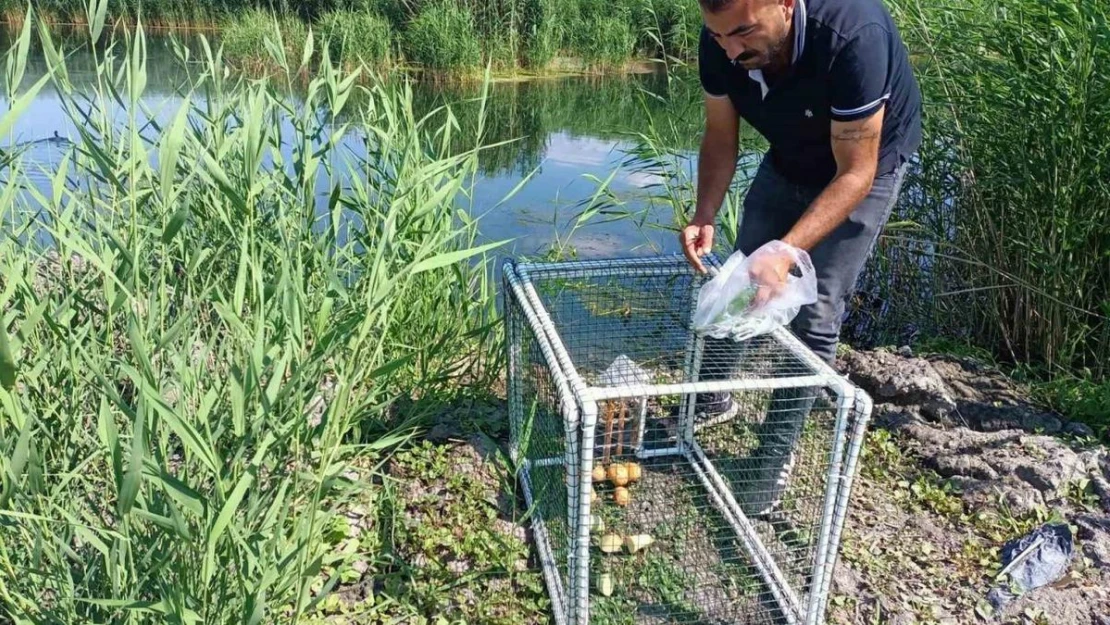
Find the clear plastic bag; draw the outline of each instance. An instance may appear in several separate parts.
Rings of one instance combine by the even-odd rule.
[[[792,321],[802,306],[814,303],[817,299],[816,274],[809,255],[803,250],[777,240],[766,243],[747,258],[741,251],[733,253],[714,277],[701,288],[693,320],[695,331],[719,339],[745,340],[771,331]],[[782,290],[760,306],[755,306],[754,301],[760,285],[754,282],[751,273],[752,265],[770,256],[786,255],[793,260],[794,265]]]

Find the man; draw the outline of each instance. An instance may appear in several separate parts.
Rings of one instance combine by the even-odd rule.
[[[745,198],[736,248],[749,255],[769,240],[780,240],[808,252],[817,272],[818,302],[802,308],[791,328],[824,362],[834,362],[846,301],[896,201],[909,160],[921,142],[920,95],[903,42],[882,0],[700,0],[704,23],[699,52],[700,78],[705,94],[706,129],[700,152],[696,210],[679,238],[688,261],[699,271],[705,272],[700,257],[712,250],[716,214],[733,179],[738,153],[739,119],[744,118],[771,144]],[[783,490],[801,423],[813,405],[815,392],[776,392],[772,416],[760,427],[760,446],[750,460],[750,491],[745,507],[750,514],[768,514]],[[760,286],[755,305],[772,297],[782,288],[793,263],[786,255],[772,255],[753,265],[750,276]],[[706,350],[705,379],[728,371],[721,359],[735,358],[737,345],[714,341]],[[700,418],[727,418],[738,410],[731,396],[699,397]]]

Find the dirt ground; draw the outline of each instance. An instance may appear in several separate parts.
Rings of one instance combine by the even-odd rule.
[[[836,625],[1005,623],[1039,625],[1110,625],[1110,455],[1088,429],[1029,403],[1021,389],[996,372],[974,361],[938,357],[916,358],[907,350],[844,353],[838,366],[874,398],[876,405],[853,494],[830,598],[828,620]],[[551,608],[519,494],[507,461],[507,418],[503,402],[469,400],[446,408],[421,441],[394,458],[388,468],[389,505],[351,514],[351,524],[373,538],[361,544],[380,553],[343,584],[319,622],[364,623],[550,623]],[[657,590],[628,590],[627,601],[598,601],[594,619],[606,623],[748,622],[753,614],[724,607],[759,590],[723,583],[727,575],[689,584],[702,565],[726,562],[739,545],[676,551],[674,557],[626,558],[619,574],[634,576]],[[1015,597],[996,614],[987,599],[990,589],[1007,585],[994,577],[1002,567],[1001,546],[1047,523],[1064,523],[1075,540],[1067,574],[1052,584]],[[689,518],[641,490],[635,497],[640,513],[626,522],[637,531],[666,526],[696,543],[709,545],[714,525],[711,518]],[[648,477],[662,484],[655,492],[678,489],[687,477],[663,466]],[[652,605],[691,605],[691,611],[650,612]],[[711,607],[709,621],[690,619],[697,606]]]

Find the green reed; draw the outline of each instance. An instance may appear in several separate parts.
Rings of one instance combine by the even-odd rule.
[[[111,3],[108,12],[109,21],[121,20],[130,24],[139,19],[158,26],[216,28],[227,40],[228,59],[256,64],[267,57],[262,42],[277,28],[297,51],[308,30],[335,31],[337,14],[344,17],[352,30],[375,37],[363,56],[378,66],[427,65],[435,69],[465,69],[489,63],[500,70],[524,68],[534,71],[565,67],[558,61],[563,57],[577,58],[596,71],[622,67],[629,61],[640,59],[694,58],[701,20],[697,3],[680,0],[619,0],[615,3],[587,0],[321,0],[312,2],[199,0],[129,0]],[[46,0],[36,3],[39,14],[52,23],[85,24],[87,3],[74,0]],[[26,8],[22,2],[0,0],[0,14],[11,23],[19,24]],[[403,52],[400,56],[378,54],[382,48]],[[435,6],[447,9],[441,18],[429,12]],[[379,39],[383,20],[393,27]],[[414,28],[420,44],[413,43],[409,28]],[[432,26],[450,26],[452,31],[431,30]]]
[[[411,433],[411,416],[388,413],[394,399],[452,393],[459,382],[487,380],[492,296],[484,253],[496,244],[475,247],[476,225],[458,211],[457,197],[476,170],[481,127],[466,151],[454,150],[456,126],[448,109],[417,119],[409,90],[362,84],[325,57],[294,99],[287,85],[236,78],[226,71],[221,51],[203,43],[199,74],[168,110],[152,111],[142,99],[146,81],[145,36],[141,28],[99,52],[95,88],[78,92],[69,81],[62,48],[36,23],[52,71],[22,88],[34,15],[6,57],[9,107],[0,118],[0,133],[6,136],[39,90],[51,83],[81,135],[45,184],[32,181],[18,156],[8,162],[0,195],[0,312],[0,612],[26,623],[98,622],[249,623],[294,622],[311,612],[350,555],[335,550],[328,538],[344,504],[366,492],[386,454]],[[274,63],[296,76],[314,47],[311,37],[295,57],[275,41],[267,44]],[[88,19],[91,39],[106,37],[103,0],[93,3]],[[360,90],[359,109],[347,108]]]
[[[925,165],[914,179],[900,212],[922,226],[924,237],[935,242],[937,273],[946,282],[938,287],[935,315],[951,326],[963,325],[976,342],[1012,360],[1072,368],[1088,367],[1097,375],[1106,375],[1110,358],[1110,182],[1106,177],[1107,150],[1104,138],[1110,131],[1110,80],[1100,68],[1110,61],[1110,6],[1098,3],[1003,1],[962,3],[896,1],[896,15],[916,57],[927,106],[927,143],[921,154]]]

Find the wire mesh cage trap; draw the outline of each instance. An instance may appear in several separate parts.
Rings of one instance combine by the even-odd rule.
[[[741,342],[698,335],[690,324],[700,288],[708,278],[691,270],[681,255],[610,260],[504,264],[503,272],[512,456],[519,470],[534,539],[557,624],[583,625],[679,623],[816,625],[823,622],[831,579],[862,439],[871,410],[870,398],[811,352],[785,328]],[[710,255],[706,266],[720,268],[720,261]]]

